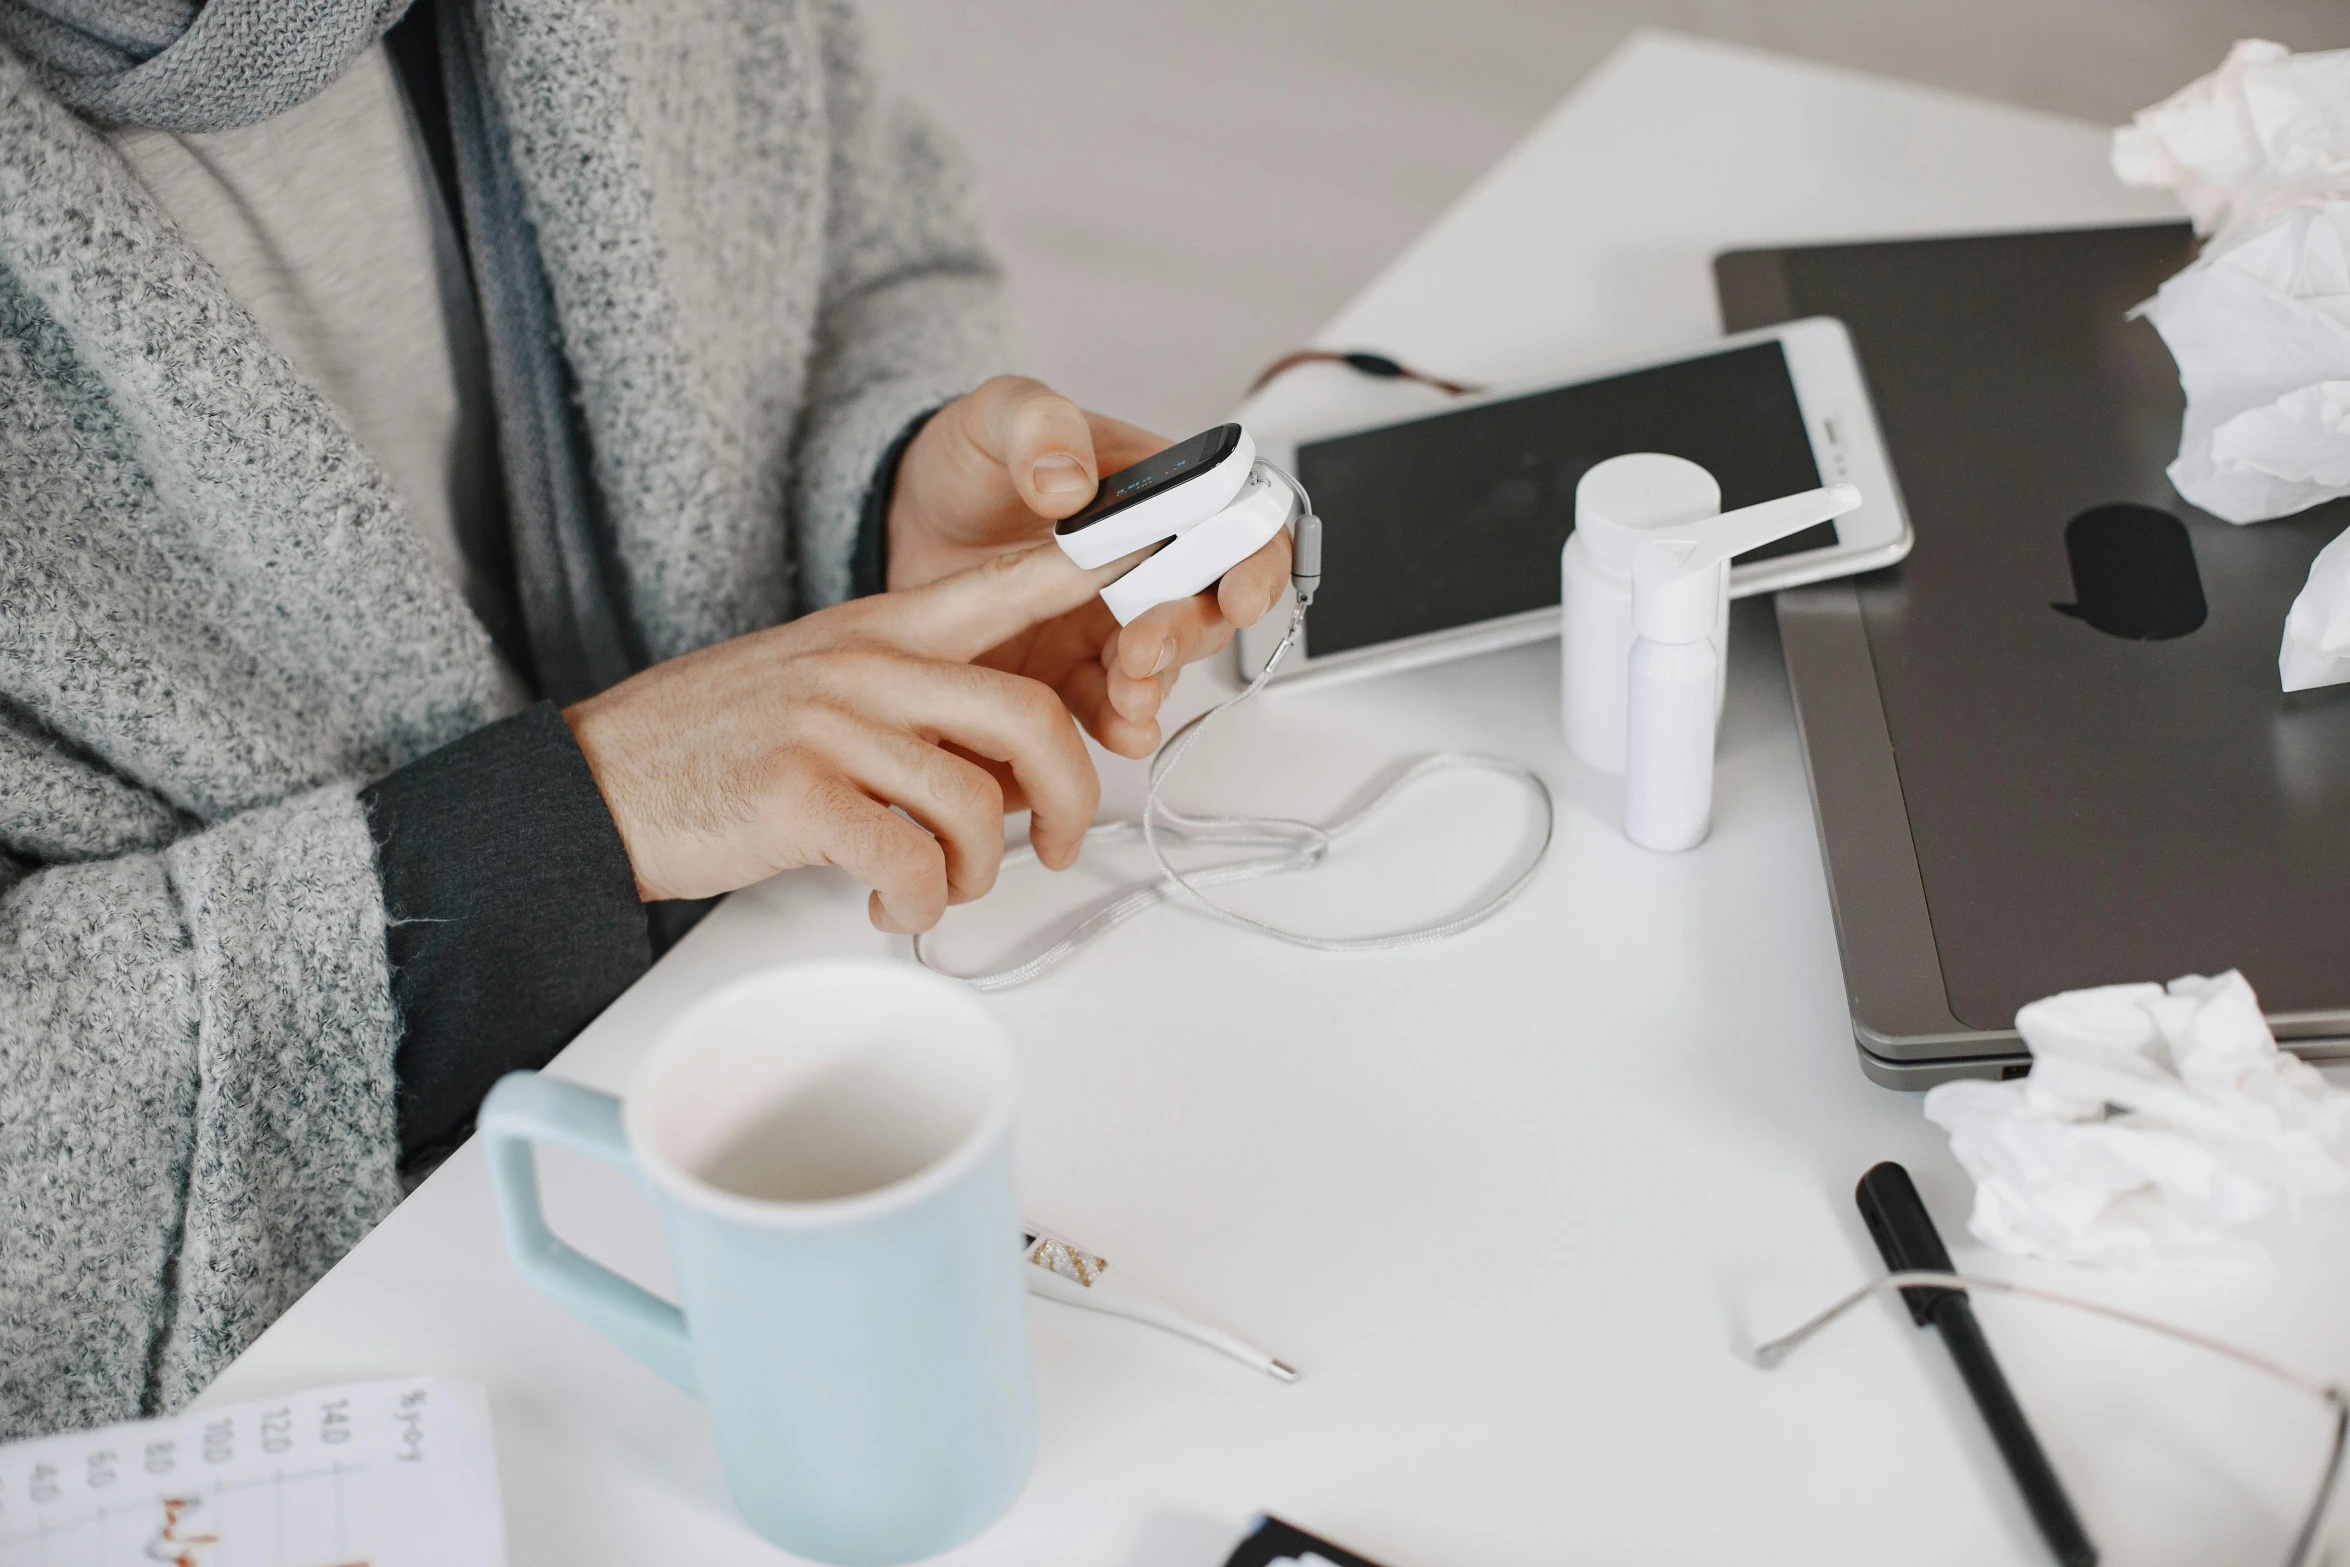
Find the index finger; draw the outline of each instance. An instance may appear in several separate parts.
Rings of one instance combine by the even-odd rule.
[[[858,633],[912,654],[964,664],[1037,624],[1078,608],[1130,567],[1141,552],[1092,570],[1079,569],[1056,545],[1047,544],[998,556],[928,584],[859,601],[866,609],[854,626]]]

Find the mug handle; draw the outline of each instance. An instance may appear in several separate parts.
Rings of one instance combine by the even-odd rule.
[[[618,1099],[528,1070],[504,1075],[484,1100],[478,1119],[510,1257],[519,1273],[540,1292],[690,1395],[699,1396],[684,1316],[680,1309],[583,1255],[554,1235],[543,1217],[532,1144],[543,1142],[589,1156],[637,1176],[637,1164],[625,1141]]]

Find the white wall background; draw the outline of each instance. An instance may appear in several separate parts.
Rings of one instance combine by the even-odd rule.
[[[2263,35],[2302,49],[2350,46],[2350,0],[1517,0],[867,0],[884,66],[958,136],[984,172],[998,242],[1011,263],[1038,371],[1080,400],[1176,435],[1215,421],[1265,361],[1304,340],[1624,37],[1640,26],[1667,27],[2082,118],[2113,122],[2213,67],[2234,37]]]

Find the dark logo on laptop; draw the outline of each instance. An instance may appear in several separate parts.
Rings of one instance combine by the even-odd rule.
[[[2050,606],[2112,636],[2138,640],[2181,638],[2201,627],[2207,616],[2207,606],[2186,525],[2170,512],[2134,504],[2111,504],[2077,515],[2066,527],[2066,544],[2077,602]]]

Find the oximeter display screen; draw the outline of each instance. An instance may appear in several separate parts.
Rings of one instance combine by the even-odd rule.
[[[1180,442],[1100,480],[1095,497],[1084,509],[1056,524],[1056,534],[1067,535],[1213,468],[1233,453],[1243,432],[1239,424],[1225,424]]]
[[[1719,481],[1724,511],[1818,487],[1820,478],[1783,351],[1776,341],[1299,446],[1298,473],[1324,522],[1323,577],[1309,616],[1309,647],[1318,657],[1559,604],[1560,552],[1573,525],[1575,488],[1586,470],[1609,457],[1644,451],[1678,455],[1706,467]],[[1834,524],[1823,524],[1743,557],[1743,561],[1834,546]]]

